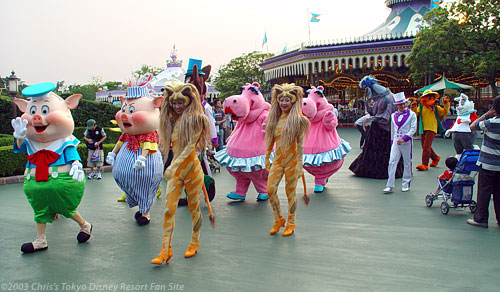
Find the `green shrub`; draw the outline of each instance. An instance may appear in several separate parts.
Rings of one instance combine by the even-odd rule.
[[[0,147],[0,161],[3,163],[0,163],[0,177],[3,177],[17,175],[22,175],[24,172],[27,160],[26,159],[27,154],[21,153],[13,153],[13,145]],[[82,163],[86,168],[86,164],[88,151],[84,144],[79,144],[77,150],[81,158]],[[103,144],[104,155],[103,160],[106,157],[108,152],[112,151],[114,144]]]
[[[79,105],[75,109],[71,111],[76,127],[86,127],[86,121],[90,119],[96,120],[97,124],[102,127],[115,127],[110,121],[115,119],[115,114],[121,108],[109,103],[92,101],[80,99]],[[11,125],[12,113],[12,103],[11,98],[0,96],[0,133],[12,135],[13,130]],[[17,117],[22,114],[17,108]]]
[[[108,144],[116,144],[122,132],[118,132],[110,130],[110,128],[104,128],[107,137],[103,142],[103,143]],[[85,144],[83,139],[83,135],[86,129],[86,127],[75,127],[73,134],[76,138],[80,140],[82,144]]]
[[[11,135],[1,135],[0,138],[0,147],[3,146],[12,146],[14,142],[14,137]]]

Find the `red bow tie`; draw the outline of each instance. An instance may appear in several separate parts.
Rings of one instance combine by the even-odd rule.
[[[35,173],[35,182],[44,181],[48,181],[48,173],[49,165],[53,163],[59,159],[60,155],[54,152],[49,150],[43,149],[27,157],[28,161],[36,166]]]

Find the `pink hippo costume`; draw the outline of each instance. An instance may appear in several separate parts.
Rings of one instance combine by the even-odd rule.
[[[215,158],[236,178],[236,191],[228,193],[227,197],[234,200],[245,200],[250,183],[252,181],[258,193],[257,201],[264,201],[268,199],[267,190],[266,191],[268,171],[265,168],[265,122],[269,113],[270,105],[264,99],[259,89],[259,83],[255,83],[243,85],[241,94],[232,96],[225,99],[224,104],[225,112],[232,114],[232,119],[237,121],[237,125],[228,139],[226,148],[216,153]]]
[[[340,138],[336,130],[338,122],[334,111],[334,107],[328,103],[323,93],[323,86],[317,88],[313,87],[307,91],[308,95],[303,101],[302,111],[307,117],[311,123],[307,140],[304,144],[304,150],[303,167],[311,174],[315,177],[315,186],[314,191],[317,193],[323,192],[325,186],[328,178],[340,169],[343,163],[345,155],[351,150],[350,144]]]

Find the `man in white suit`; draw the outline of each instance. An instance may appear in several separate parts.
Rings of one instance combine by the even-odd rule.
[[[404,168],[402,189],[403,193],[409,190],[412,177],[412,164],[411,160],[412,156],[412,149],[413,143],[412,138],[416,131],[417,125],[417,117],[415,113],[407,108],[407,100],[403,92],[394,95],[394,100],[398,110],[391,115],[391,138],[392,142],[390,158],[388,169],[388,179],[386,187],[383,191],[385,193],[392,193],[395,182],[395,174],[398,163],[402,155],[403,158]]]

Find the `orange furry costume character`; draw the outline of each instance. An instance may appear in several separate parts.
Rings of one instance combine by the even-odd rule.
[[[429,167],[436,167],[440,161],[440,156],[436,154],[432,148],[433,141],[436,134],[444,134],[445,130],[440,121],[448,114],[450,106],[449,99],[445,99],[442,107],[438,105],[439,99],[439,94],[430,90],[426,90],[420,98],[420,106],[417,106],[417,102],[413,102],[411,106],[411,110],[414,111],[418,118],[419,134],[421,134],[422,156],[422,164],[415,167],[420,171],[424,171],[428,170],[429,160],[430,158],[432,161]]]
[[[295,84],[276,84],[272,90],[272,95],[271,108],[266,123],[266,167],[269,171],[267,186],[267,192],[269,196],[269,200],[275,217],[275,223],[269,234],[274,234],[278,232],[280,228],[285,226],[285,219],[281,214],[279,199],[277,193],[277,189],[284,174],[286,183],[285,190],[288,201],[288,222],[282,236],[290,236],[294,231],[295,225],[295,217],[297,206],[296,191],[297,180],[302,176],[303,140],[304,132],[307,132],[309,128],[309,121],[306,117],[302,115],[302,105],[303,89]],[[276,145],[272,166],[270,168],[270,159],[273,148]]]
[[[200,162],[196,154],[196,150],[201,150],[210,143],[209,121],[204,112],[200,101],[200,97],[196,87],[190,84],[175,84],[171,86],[167,85],[164,91],[164,100],[160,113],[160,136],[165,148],[172,144],[173,154],[172,162],[165,172],[164,177],[167,181],[166,197],[163,228],[163,242],[161,251],[158,256],[150,262],[154,264],[161,264],[165,261],[168,264],[172,255],[172,235],[175,223],[175,214],[179,199],[184,188],[186,189],[189,210],[192,215],[192,237],[189,246],[184,255],[187,258],[195,255],[199,246],[199,239],[202,223],[202,218],[200,208],[200,194],[204,180],[204,176]]]

